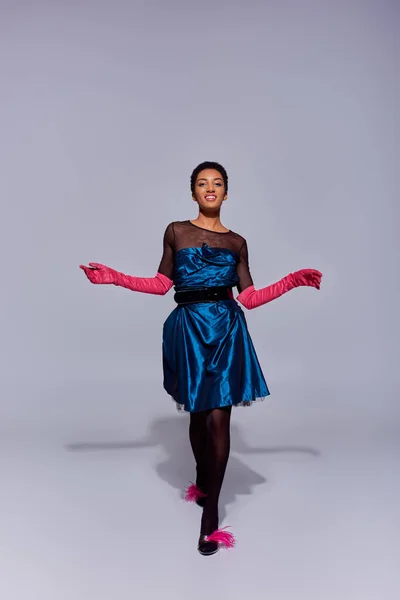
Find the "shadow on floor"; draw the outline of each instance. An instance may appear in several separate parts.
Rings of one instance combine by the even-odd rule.
[[[179,492],[182,499],[185,489],[194,476],[194,461],[188,438],[188,425],[189,421],[187,415],[179,415],[174,417],[153,420],[150,424],[146,436],[135,441],[104,442],[90,443],[74,443],[66,446],[67,450],[73,452],[105,451],[120,450],[134,450],[155,447],[160,447],[167,458],[156,464],[155,469],[160,478]],[[231,452],[220,500],[220,523],[226,518],[226,506],[235,502],[236,496],[241,495],[251,495],[254,487],[266,483],[266,477],[254,471],[236,455],[257,454],[279,454],[283,453],[304,454],[314,457],[321,456],[318,450],[308,447],[290,446],[268,447],[253,447],[248,445],[241,434],[240,428],[233,422],[231,428]]]

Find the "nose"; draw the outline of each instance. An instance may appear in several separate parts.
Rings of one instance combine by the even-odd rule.
[[[214,185],[211,183],[209,183],[207,187],[207,192],[210,193],[214,192]]]

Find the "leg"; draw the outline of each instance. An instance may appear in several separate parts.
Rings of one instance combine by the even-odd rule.
[[[205,500],[201,524],[201,535],[209,535],[218,528],[218,505],[219,497],[225,473],[230,451],[230,423],[232,406],[221,408],[210,410],[207,419],[207,496]]]
[[[189,437],[196,464],[196,484],[201,491],[206,492],[207,483],[206,480],[206,455],[207,433],[207,417],[210,411],[204,411],[196,413],[190,413]]]

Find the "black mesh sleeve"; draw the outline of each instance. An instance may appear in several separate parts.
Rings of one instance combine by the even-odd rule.
[[[174,226],[171,222],[166,229],[164,234],[163,245],[163,253],[161,261],[158,270],[158,272],[172,280],[174,271],[175,261],[175,237]]]
[[[245,239],[240,250],[239,257],[239,261],[237,267],[237,271],[239,278],[239,283],[237,287],[239,292],[240,293],[253,284],[252,276],[250,272],[248,254],[247,243]]]

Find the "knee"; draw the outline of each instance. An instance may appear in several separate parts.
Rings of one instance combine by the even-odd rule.
[[[212,437],[217,438],[224,436],[225,437],[229,435],[230,429],[230,422],[229,418],[219,418],[219,415],[210,415],[208,423],[208,430]]]

